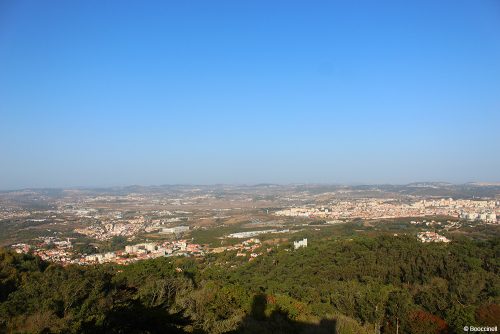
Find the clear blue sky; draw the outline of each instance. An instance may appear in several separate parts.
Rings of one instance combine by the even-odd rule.
[[[30,187],[102,186],[135,184],[288,183],[403,183],[415,181],[500,181],[500,0],[400,1],[22,1],[0,0],[0,189]]]

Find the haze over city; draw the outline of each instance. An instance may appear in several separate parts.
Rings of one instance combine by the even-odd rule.
[[[97,186],[170,184],[343,183],[407,183],[417,181],[443,181],[462,183],[474,181],[499,182],[500,163],[498,148],[500,141],[500,4],[496,1],[419,1],[411,3],[347,2],[316,3],[275,1],[229,2],[149,2],[148,6],[124,2],[4,1],[0,5],[0,188]]]

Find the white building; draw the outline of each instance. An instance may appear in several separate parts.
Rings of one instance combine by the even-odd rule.
[[[136,253],[138,251],[139,247],[136,245],[127,245],[129,246],[125,246],[125,252],[128,253]]]
[[[177,227],[164,228],[162,229],[162,233],[177,234],[189,231],[189,226],[175,226]]]
[[[303,247],[307,247],[307,238],[305,238],[299,241],[294,241],[294,249],[297,249]]]

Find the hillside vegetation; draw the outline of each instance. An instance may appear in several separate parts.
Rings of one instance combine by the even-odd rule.
[[[45,333],[256,333],[395,333],[398,327],[400,333],[463,333],[463,326],[496,325],[500,316],[499,238],[483,241],[460,240],[447,244],[422,244],[409,237],[377,237],[348,240],[316,240],[307,248],[294,251],[284,247],[270,251],[250,262],[243,262],[230,253],[208,256],[202,260],[183,258],[162,258],[140,262],[127,266],[64,267],[43,262],[36,257],[0,250],[0,332]]]

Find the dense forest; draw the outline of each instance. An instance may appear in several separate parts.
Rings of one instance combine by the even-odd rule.
[[[230,253],[206,256],[202,259],[180,258],[162,258],[139,262],[125,267],[108,265],[81,267],[49,264],[31,255],[22,255],[0,249],[0,332],[49,333],[321,333],[463,333],[463,326],[496,326],[500,317],[500,243],[498,237],[488,241],[456,240],[449,244],[423,244],[410,237],[381,236],[374,238],[361,237],[348,240],[332,239],[316,240],[307,248],[293,251],[285,245],[268,251],[263,249],[264,254],[250,262],[244,261]]]

